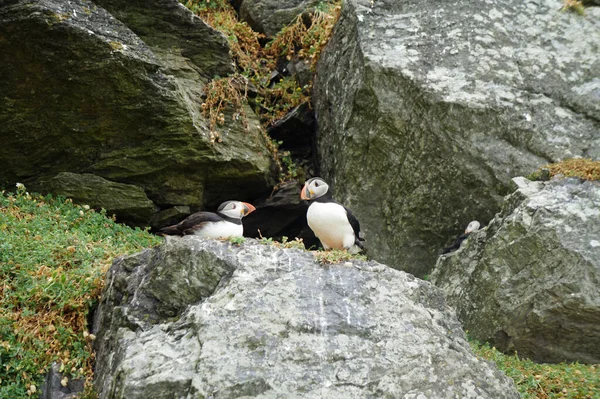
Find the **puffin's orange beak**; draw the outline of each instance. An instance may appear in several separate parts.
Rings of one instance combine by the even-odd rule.
[[[307,200],[311,199],[309,197],[310,193],[308,188],[305,183],[301,191],[301,199],[303,200]]]
[[[248,203],[244,202],[241,203],[244,205],[244,217],[257,209],[252,205]]]

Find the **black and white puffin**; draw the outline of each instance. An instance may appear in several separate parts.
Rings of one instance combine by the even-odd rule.
[[[477,231],[480,227],[480,223],[477,221],[471,221],[465,230],[465,232],[458,237],[453,244],[447,247],[443,250],[442,254],[446,254],[458,250],[463,241],[467,239],[472,232]]]
[[[159,230],[159,234],[174,235],[196,235],[201,237],[218,239],[220,238],[243,237],[243,229],[242,218],[255,210],[255,207],[248,203],[237,201],[226,201],[219,206],[216,213],[203,211],[192,214],[179,223]]]
[[[360,230],[360,226],[359,222],[349,209],[337,202],[333,200],[328,184],[322,178],[317,177],[307,180],[301,192],[301,199],[312,201],[306,214],[308,225],[320,241],[325,250],[332,249],[343,249],[347,250],[351,253],[357,253],[364,249],[362,243],[363,239],[359,237]]]

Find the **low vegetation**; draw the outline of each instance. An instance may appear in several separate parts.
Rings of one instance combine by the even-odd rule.
[[[287,236],[282,236],[281,241],[277,241],[272,238],[262,237],[258,240],[260,244],[266,245],[270,245],[275,246],[279,248],[294,249],[298,249],[305,250],[305,246],[301,238],[296,238],[290,241]]]
[[[104,276],[114,258],[122,254],[132,253],[159,243],[159,238],[139,229],[134,230],[116,223],[102,212],[97,212],[84,205],[75,205],[70,200],[29,194],[21,184],[15,193],[0,192],[0,398],[15,399],[38,396],[41,382],[51,362],[60,362],[68,378],[84,378],[87,382],[87,396],[92,398],[91,384],[94,356],[91,345],[95,337],[88,333],[88,318],[90,310],[97,302],[104,284]]]
[[[594,161],[590,159],[582,158],[573,158],[544,166],[529,176],[530,179],[535,180],[543,180],[544,174],[548,178],[561,175],[565,177],[575,177],[586,180],[600,180],[600,161]]]
[[[329,250],[327,251],[313,251],[314,256],[317,261],[322,265],[329,264],[335,264],[344,262],[352,260],[358,260],[367,261],[367,256],[360,254],[352,254],[344,250]]]
[[[309,103],[312,90],[312,82],[301,85],[296,78],[290,76],[272,75],[279,60],[305,60],[313,73],[320,54],[327,42],[340,11],[340,1],[321,1],[314,11],[297,17],[289,26],[285,28],[271,41],[263,45],[266,40],[265,36],[252,30],[245,22],[239,21],[235,11],[227,0],[182,0],[182,3],[211,26],[225,35],[231,48],[231,54],[236,66],[236,72],[230,76],[214,78],[207,86],[202,111],[209,121],[212,142],[220,142],[221,138],[218,132],[218,127],[225,124],[229,113],[232,119],[241,120],[246,129],[248,125],[244,107],[249,104],[259,117],[264,128],[282,117],[293,108],[304,103]],[[296,165],[282,160],[286,155],[278,151],[279,144],[269,138],[263,128],[263,134],[274,159],[282,171],[281,180],[285,181],[295,177]]]
[[[554,398],[577,399],[600,399],[600,365],[585,365],[576,363],[568,364],[564,363],[558,364],[539,364],[527,359],[521,359],[516,355],[505,355],[487,344],[482,344],[474,340],[470,340],[473,351],[480,357],[492,361],[508,376],[513,379],[523,399],[545,399]]]

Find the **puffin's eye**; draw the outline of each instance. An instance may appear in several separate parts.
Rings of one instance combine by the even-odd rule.
[[[319,185],[316,181],[315,183],[315,187],[318,187]]]
[[[236,209],[236,205],[234,204],[230,205],[232,206],[232,209]]]

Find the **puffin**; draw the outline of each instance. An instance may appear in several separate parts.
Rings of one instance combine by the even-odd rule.
[[[459,249],[463,241],[467,239],[472,232],[479,230],[480,226],[479,222],[475,220],[470,222],[465,230],[463,234],[458,237],[453,244],[447,247],[443,250],[442,254],[446,254],[455,251]]]
[[[321,177],[315,177],[306,181],[301,192],[301,199],[311,201],[306,216],[308,224],[311,229],[320,241],[325,250],[334,249],[343,249],[353,254],[366,250],[361,242],[365,240],[359,236],[360,230],[360,225],[357,219],[348,208],[333,200],[328,184]]]
[[[196,235],[201,237],[217,239],[226,239],[232,237],[243,237],[243,231],[242,218],[255,210],[255,207],[248,203],[239,201],[225,201],[220,205],[215,213],[203,211],[194,213],[190,215],[182,221],[177,224],[160,229],[157,233],[167,235]]]

